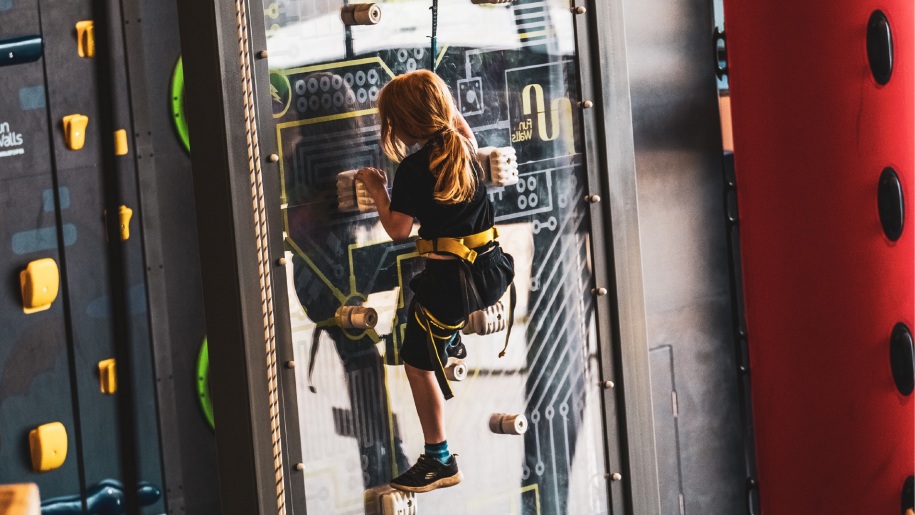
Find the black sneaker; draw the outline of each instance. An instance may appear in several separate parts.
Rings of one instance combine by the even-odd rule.
[[[458,359],[462,359],[466,358],[467,354],[466,348],[460,338],[460,334],[456,334],[455,337],[458,343],[451,343],[450,341],[446,348],[446,352],[447,356],[453,358]]]
[[[447,463],[443,464],[438,460],[422,454],[411,468],[398,477],[391,481],[390,485],[399,490],[420,493],[427,492],[435,489],[453,486],[461,482],[463,476],[457,465],[455,455],[452,455]]]

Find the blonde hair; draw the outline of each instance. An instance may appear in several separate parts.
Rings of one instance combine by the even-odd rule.
[[[445,204],[463,203],[472,199],[476,191],[476,179],[473,163],[473,145],[454,125],[455,112],[453,98],[445,82],[435,74],[425,70],[420,70],[396,77],[382,89],[378,101],[378,107],[381,120],[381,136],[383,150],[393,160],[399,162],[406,156],[406,147],[395,135],[395,130],[417,141],[432,140],[433,146],[430,159],[430,170],[436,178],[433,196],[436,201]]]

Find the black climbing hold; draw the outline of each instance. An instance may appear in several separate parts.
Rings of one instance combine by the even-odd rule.
[[[878,186],[878,208],[880,220],[885,234],[892,241],[897,241],[903,232],[905,205],[901,183],[898,175],[893,168],[886,167],[881,174]]]
[[[890,343],[890,357],[892,374],[897,388],[902,395],[910,395],[915,387],[915,348],[913,348],[913,338],[910,329],[903,323],[897,323],[892,332]]]
[[[893,42],[889,23],[884,13],[877,9],[872,14],[869,20],[867,30],[867,51],[869,64],[874,77],[878,84],[883,85],[887,84],[891,77],[893,69]]]
[[[43,42],[41,36],[37,35],[30,35],[0,40],[0,66],[14,65],[36,61],[43,55]]]

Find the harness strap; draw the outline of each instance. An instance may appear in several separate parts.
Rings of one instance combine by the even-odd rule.
[[[313,375],[316,363],[316,358],[319,348],[322,329],[320,328],[316,328],[313,333],[312,338],[312,343],[309,361],[307,376],[310,391],[317,394],[317,390],[313,383]]]
[[[504,346],[498,357],[501,358],[505,356],[509,342],[510,334],[513,326],[514,316],[514,309],[516,302],[516,288],[513,281],[510,286],[510,293],[508,315],[508,321],[506,329],[506,337]]]
[[[417,253],[421,255],[433,252],[440,252],[454,255],[471,264],[475,261],[477,254],[473,249],[481,247],[495,240],[498,236],[498,232],[495,226],[481,232],[467,236],[458,238],[450,237],[442,237],[429,240],[425,239],[416,239],[416,245]]]
[[[434,342],[433,323],[430,319],[431,316],[424,307],[414,301],[415,308],[414,311],[417,320],[426,332],[427,338],[427,345],[430,361],[433,365],[433,371],[439,386],[443,394],[445,400],[452,399],[454,395],[444,370],[444,364],[442,363]],[[440,326],[443,329],[450,330],[450,329]],[[458,330],[461,327],[457,326]]]

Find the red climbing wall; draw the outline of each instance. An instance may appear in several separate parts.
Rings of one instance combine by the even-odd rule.
[[[890,363],[890,336],[897,322],[915,327],[913,300],[913,213],[915,206],[913,143],[913,63],[913,2],[909,0],[772,0],[764,2],[725,0],[743,267],[761,507],[765,515],[828,514],[899,514],[903,483],[913,472],[914,395],[902,395],[896,385]],[[902,235],[894,242],[885,235],[878,212],[878,181],[885,167],[897,170],[906,205]],[[881,86],[872,74],[867,51],[868,21],[877,8],[885,13],[892,32],[894,64],[890,81]]]

